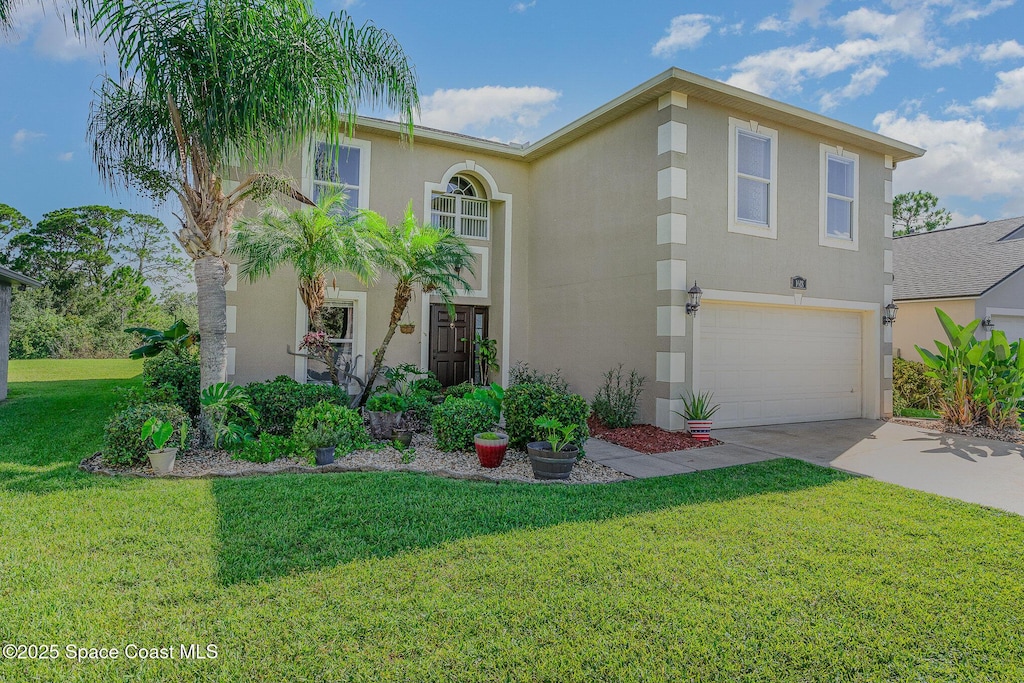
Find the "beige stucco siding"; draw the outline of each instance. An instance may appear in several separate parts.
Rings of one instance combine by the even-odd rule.
[[[936,307],[943,310],[958,324],[965,325],[976,318],[976,298],[958,299],[919,301],[904,301],[898,302],[899,309],[896,321],[893,326],[893,346],[896,356],[919,362],[920,357],[914,346],[920,346],[932,351],[936,350],[934,340],[947,342],[947,337],[935,312]]]
[[[654,103],[582,138],[533,164],[530,190],[533,235],[529,245],[530,365],[545,370],[561,368],[575,389],[590,399],[600,384],[601,374],[619,362],[646,375],[648,383],[641,409],[640,421],[654,421],[655,302],[656,148],[657,109]]]

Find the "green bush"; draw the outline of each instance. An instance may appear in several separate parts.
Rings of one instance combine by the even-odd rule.
[[[349,397],[338,388],[333,386],[317,384],[302,384],[285,375],[280,375],[273,380],[262,382],[252,382],[245,387],[259,416],[262,432],[276,436],[291,436],[298,410],[313,406],[322,401],[348,406]]]
[[[927,375],[928,369],[923,363],[915,362],[900,358],[893,358],[893,374],[894,410],[910,408],[929,410],[938,407],[942,392],[941,383],[935,378]]]
[[[476,386],[469,382],[463,382],[463,383],[451,386],[444,390],[444,394],[446,398],[450,397],[460,399],[473,392]]]
[[[464,451],[473,448],[475,434],[491,430],[494,425],[494,419],[489,407],[478,401],[462,398],[448,398],[444,403],[436,407],[433,415],[432,424],[438,449],[445,451]]]
[[[363,423],[362,417],[357,411],[322,400],[314,406],[300,409],[297,413],[293,429],[293,441],[308,451],[320,446],[330,445],[323,440],[333,441],[338,455],[344,455],[369,445],[370,437]]]
[[[503,405],[506,428],[512,447],[522,448],[527,444],[537,440],[536,419],[545,416],[555,418],[564,425],[577,424],[578,429],[572,443],[579,445],[582,454],[583,445],[589,436],[589,431],[586,421],[590,413],[590,408],[585,399],[577,394],[562,393],[545,384],[528,382],[511,386],[506,390]]]
[[[175,428],[168,442],[174,444],[180,440],[180,429],[183,422],[192,427],[188,416],[178,405],[154,403],[132,406],[115,413],[107,423],[105,428],[103,458],[106,463],[117,466],[130,466],[146,461],[149,444],[141,439],[141,432],[143,424],[152,417],[172,422]]]
[[[404,397],[391,393],[377,393],[370,398],[366,404],[366,410],[373,412],[393,412],[391,413],[403,412],[408,406],[408,402]]]
[[[177,398],[175,402],[192,418],[200,414],[200,367],[198,355],[190,351],[179,356],[169,353],[164,353],[144,361],[143,368],[143,380],[145,385],[154,388],[168,385],[173,388]]]
[[[444,388],[433,373],[429,373],[427,377],[415,380],[409,385],[410,389],[413,394],[423,394],[428,397],[440,395]]]
[[[509,372],[509,386],[520,384],[542,384],[559,393],[569,393],[569,384],[561,375],[560,368],[546,374],[531,368],[528,363],[520,361]]]
[[[232,459],[244,460],[257,463],[269,463],[281,458],[293,455],[297,449],[292,439],[288,437],[263,434],[258,439],[245,442],[231,455]]]
[[[606,425],[611,428],[627,427],[633,424],[645,380],[635,369],[630,372],[628,379],[624,380],[622,373],[622,363],[616,368],[609,369],[604,375],[604,383],[598,390],[592,404],[594,414]]]
[[[436,406],[432,399],[431,395],[421,392],[414,392],[407,400],[407,407],[404,412],[403,416],[403,420],[407,428],[418,431],[422,431],[430,427],[433,413]]]

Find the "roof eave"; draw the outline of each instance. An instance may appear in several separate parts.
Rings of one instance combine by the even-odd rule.
[[[0,267],[0,282],[10,285],[15,284],[34,287],[43,287],[42,283],[30,277],[21,274],[1,266]]]

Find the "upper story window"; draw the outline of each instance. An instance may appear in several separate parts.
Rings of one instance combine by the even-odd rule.
[[[768,238],[777,238],[777,152],[778,138],[777,131],[761,126],[754,122],[730,118],[729,165],[729,231]]]
[[[858,174],[859,156],[840,147],[821,145],[820,172],[820,194],[819,245],[854,250],[858,249],[858,199],[859,189]]]
[[[434,193],[431,198],[431,220],[434,225],[452,230],[455,234],[465,237],[480,239],[489,239],[489,204],[484,191],[479,182],[469,176],[454,175],[448,183],[445,193]]]
[[[330,145],[325,142],[318,142],[312,146],[308,165],[309,195],[314,202],[318,202],[321,197],[330,192],[342,192],[347,196],[349,209],[368,208],[369,142],[348,139],[345,144]]]

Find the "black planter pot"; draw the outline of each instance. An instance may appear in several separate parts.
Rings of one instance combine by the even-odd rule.
[[[553,452],[548,441],[528,443],[527,449],[534,475],[536,479],[568,479],[576,461],[579,449],[576,445],[571,444],[567,445],[558,453]]]
[[[329,447],[319,447],[315,449],[316,461],[316,466],[322,466],[332,464],[335,460],[335,454],[336,446],[331,446]]]

